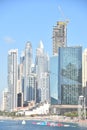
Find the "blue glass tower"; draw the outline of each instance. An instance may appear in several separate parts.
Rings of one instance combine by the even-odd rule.
[[[78,103],[78,99],[79,97],[82,93],[82,47],[78,46],[80,47],[65,47],[59,48],[59,56],[58,60],[59,64],[58,71],[58,93],[59,103],[62,104],[67,105],[65,104],[73,105],[77,105]]]
[[[57,105],[58,103],[58,56],[52,56],[50,59],[50,97],[51,105]]]

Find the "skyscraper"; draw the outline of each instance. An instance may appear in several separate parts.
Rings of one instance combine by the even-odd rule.
[[[32,46],[30,42],[27,42],[26,45],[25,49],[25,53],[24,66],[24,101],[28,101],[29,100],[28,97],[28,93],[27,92],[29,87],[28,80],[27,82],[29,74],[31,74],[32,58]]]
[[[9,107],[10,111],[13,111],[17,106],[17,83],[18,71],[17,66],[18,68],[17,64],[18,66],[18,49],[14,49],[9,51],[8,52],[8,84],[9,98]]]
[[[30,42],[27,42],[25,48],[25,76],[29,75],[31,72],[32,58],[32,46]]]
[[[45,72],[46,74],[49,70],[48,67],[49,61],[49,57],[48,56],[44,51],[44,47],[42,42],[41,40],[39,46],[36,50],[36,59],[35,64],[36,68],[37,80],[37,87],[38,85],[37,90],[37,102],[41,102],[42,96],[41,98],[42,94],[41,96],[42,91],[41,93],[42,90],[41,88],[42,86],[42,84],[40,80],[43,73],[43,76]],[[48,85],[47,90],[49,87]],[[49,86],[49,83],[48,84]]]
[[[80,47],[63,47],[59,48],[59,54],[58,58],[59,57],[58,61],[59,65],[58,70],[59,71],[58,74],[59,78],[58,76],[58,94],[59,102],[60,104],[69,105],[77,105],[78,103],[78,99],[79,97],[82,93],[82,47],[78,46]]]
[[[58,56],[52,56],[50,59],[50,95],[51,105],[57,105],[58,103]]]
[[[24,84],[22,84],[23,82],[23,64],[22,63],[18,65],[18,75],[17,88],[17,107],[20,107],[18,106],[22,107],[23,105],[23,91],[24,93],[23,88],[24,88]],[[19,106],[19,104],[20,104],[20,105]]]
[[[58,25],[54,26],[53,31],[53,55],[58,55],[58,48],[61,47],[66,47],[67,41],[67,26],[66,22],[62,22],[61,21],[57,22],[57,24]]]
[[[49,71],[48,70],[48,63],[49,57],[48,56],[44,51],[44,47],[42,42],[41,40],[39,46],[36,50],[36,62],[35,60],[36,64],[35,62],[36,68],[36,72],[39,77],[41,74],[41,73]]]
[[[20,72],[19,76],[20,74],[19,78],[20,77],[21,90],[22,94],[23,92],[23,98],[24,96],[24,79],[25,71],[24,73],[25,63],[25,55],[24,50],[21,54],[20,59],[20,67],[19,71],[20,69],[19,73]],[[23,100],[24,102],[24,99]]]

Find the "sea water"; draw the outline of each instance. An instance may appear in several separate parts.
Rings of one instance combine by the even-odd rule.
[[[24,124],[23,126],[22,121],[18,120],[0,120],[0,130],[87,130],[87,127],[81,127],[76,124],[68,124],[70,123],[64,124],[66,126],[57,127],[59,126],[48,126],[40,125],[32,124],[33,121],[28,121],[27,119],[26,124]]]

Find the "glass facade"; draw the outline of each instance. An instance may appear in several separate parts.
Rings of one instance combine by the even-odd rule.
[[[58,104],[58,56],[54,56],[50,58],[50,100],[52,105],[54,105]]]
[[[82,47],[78,46],[80,47],[65,47],[59,48],[59,56],[58,60],[59,64],[58,71],[58,93],[59,103],[61,104],[74,105],[78,104],[78,98],[82,93]]]

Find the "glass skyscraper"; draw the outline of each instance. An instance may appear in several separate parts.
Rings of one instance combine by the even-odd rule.
[[[78,103],[78,99],[79,97],[82,93],[82,47],[78,46],[79,47],[63,47],[59,48],[59,56],[58,61],[59,65],[58,70],[58,92],[59,104],[70,105],[77,105]]]
[[[50,99],[51,105],[57,105],[58,103],[58,56],[52,56],[50,59]]]

